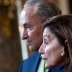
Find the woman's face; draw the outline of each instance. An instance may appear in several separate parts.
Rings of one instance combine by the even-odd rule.
[[[39,51],[41,54],[41,55],[45,62],[45,67],[48,68],[54,67],[60,65],[62,62],[62,58],[61,54],[63,53],[64,49],[64,48],[59,42],[56,36],[52,33],[48,27],[44,29],[43,36],[43,42],[39,50]]]

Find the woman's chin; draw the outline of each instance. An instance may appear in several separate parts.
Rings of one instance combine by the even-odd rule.
[[[45,65],[45,68],[48,69],[49,69],[49,67],[46,63]]]
[[[45,64],[45,68],[48,69],[52,68],[52,66],[50,65]]]

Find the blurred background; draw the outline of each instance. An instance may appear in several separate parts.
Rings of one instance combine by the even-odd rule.
[[[20,62],[25,59],[28,58],[28,55],[29,57],[31,52],[27,49],[26,44],[24,40],[21,40],[21,38],[23,30],[22,26],[19,25],[19,17],[22,10],[24,4],[26,0],[0,0],[0,72],[18,72]],[[55,3],[62,11],[62,14],[67,14],[72,13],[72,0],[49,0]]]

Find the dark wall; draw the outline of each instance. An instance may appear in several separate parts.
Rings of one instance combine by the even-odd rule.
[[[72,14],[72,0],[68,0],[69,2],[70,13]]]
[[[1,1],[3,2],[1,3],[0,1],[0,72],[18,72],[19,67],[21,60],[21,51],[20,40],[18,28],[17,13],[16,6],[13,4],[8,4],[10,3],[6,4],[4,3],[3,0],[0,0]]]

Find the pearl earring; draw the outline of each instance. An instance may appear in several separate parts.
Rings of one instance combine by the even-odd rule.
[[[61,56],[64,56],[64,50],[61,54]]]

